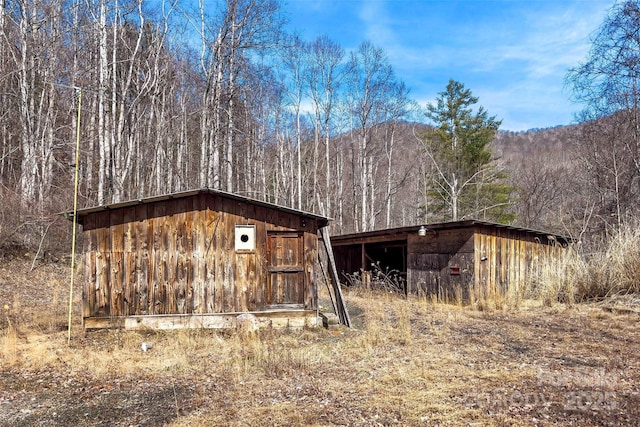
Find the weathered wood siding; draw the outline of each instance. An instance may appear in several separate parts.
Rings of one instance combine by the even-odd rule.
[[[507,291],[517,292],[533,274],[538,273],[544,264],[552,258],[561,259],[566,253],[566,249],[554,240],[540,234],[535,234],[504,228],[494,228],[483,226],[476,227],[475,238],[474,269],[473,296],[476,300],[493,298],[497,295],[505,295]]]
[[[571,239],[534,230],[474,220],[465,220],[359,233],[334,237],[332,242],[338,270],[346,274],[354,273],[373,262],[395,266],[406,263],[407,293],[432,296],[443,302],[466,302],[492,298],[510,291],[517,291],[533,274],[538,272],[551,259],[562,259],[567,253],[566,246],[571,244]],[[398,248],[406,252],[399,254],[407,258],[398,257]],[[426,231],[425,235],[420,236],[420,231]]]
[[[494,298],[499,295],[505,295],[508,290],[517,292],[519,287],[551,257],[558,258],[564,256],[565,248],[543,235],[497,227],[478,226],[471,228],[439,231],[422,236],[408,234],[408,253],[407,280],[409,287],[408,292],[434,296],[441,301],[475,301]]]
[[[317,221],[309,218],[302,219],[299,215],[214,194],[202,194],[123,207],[86,214],[82,219],[83,233],[83,317],[125,316],[140,315],[225,313],[266,310],[274,301],[267,288],[271,265],[267,252],[267,236],[273,233],[289,233],[297,249],[295,262],[296,278],[278,284],[278,299],[282,293],[305,309],[313,310],[318,306],[313,271],[317,257]],[[235,251],[235,225],[255,225],[255,251]],[[292,255],[285,247],[278,256],[284,257]]]
[[[435,232],[428,232],[426,236],[420,236],[416,234],[408,234],[407,239],[408,246],[407,273],[408,293],[436,296],[440,301],[455,301],[468,299],[470,286],[473,282],[474,272],[473,266],[474,258],[474,248],[473,229],[455,229]]]

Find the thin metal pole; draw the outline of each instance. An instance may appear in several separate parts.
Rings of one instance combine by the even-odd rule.
[[[71,262],[70,282],[69,301],[68,324],[68,344],[70,344],[71,336],[72,313],[73,309],[73,291],[75,276],[76,231],[77,219],[77,204],[78,194],[79,172],[79,163],[80,143],[81,125],[80,127],[82,104],[82,88],[76,88],[78,95],[77,130],[76,128],[75,172],[74,189],[73,222],[72,239]]]

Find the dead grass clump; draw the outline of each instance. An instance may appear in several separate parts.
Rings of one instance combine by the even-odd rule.
[[[582,274],[583,260],[574,253],[570,253],[565,259],[559,260],[551,260],[543,265],[540,270],[532,274],[525,287],[527,296],[533,299],[539,300],[546,306],[551,306],[557,302],[571,304],[575,302],[576,295],[575,288],[576,275]]]
[[[412,341],[410,312],[409,304],[402,304],[396,311],[396,316],[397,320],[396,325],[397,334],[395,336],[396,341],[402,345],[407,346],[411,345]]]
[[[18,336],[15,328],[11,321],[9,314],[10,307],[6,304],[3,309],[7,325],[2,336],[2,345],[1,352],[3,365],[13,366],[18,360]]]
[[[640,276],[638,272],[640,268],[640,228],[628,226],[621,230],[608,241],[603,250],[597,252],[591,256],[586,257],[585,265],[587,269],[586,274],[576,277],[576,295],[578,300],[600,298],[619,294],[640,293]]]
[[[608,240],[599,251],[589,254],[581,254],[574,250],[570,250],[566,257],[561,261],[553,260],[543,266],[540,271],[532,275],[532,280],[526,285],[529,296],[539,299],[548,306],[557,302],[566,303],[572,303],[609,297],[620,294],[640,293],[640,277],[637,273],[640,269],[640,228],[627,227],[622,229]]]
[[[311,372],[317,361],[315,356],[308,349],[295,349],[285,348],[277,349],[269,345],[265,345],[260,353],[254,354],[258,356],[253,359],[253,364],[261,369],[267,378],[281,378],[298,373],[307,374]]]
[[[356,292],[377,291],[404,295],[406,290],[406,278],[397,270],[386,268],[382,269],[379,262],[371,264],[371,270],[365,271],[360,271],[353,274],[347,274],[345,277],[348,283],[350,289]]]

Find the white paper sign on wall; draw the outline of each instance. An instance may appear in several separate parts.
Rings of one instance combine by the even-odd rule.
[[[255,225],[235,225],[235,251],[255,251]]]

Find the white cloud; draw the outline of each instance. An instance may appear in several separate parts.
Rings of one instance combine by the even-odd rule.
[[[443,4],[437,4],[438,8],[431,8],[432,2],[417,2],[414,11],[417,16],[393,16],[399,2],[374,1],[364,4],[359,15],[366,24],[366,33],[373,42],[386,50],[400,78],[406,81],[419,99],[433,99],[436,93],[443,90],[448,78],[459,80],[480,97],[480,102],[493,114],[504,117],[504,125],[516,129],[520,126],[539,127],[558,125],[571,120],[570,105],[563,92],[564,76],[569,68],[578,64],[587,54],[589,47],[589,36],[601,22],[608,2],[596,1],[525,3],[486,2],[493,8],[508,7],[495,15],[490,11],[471,20],[444,20]],[[415,24],[419,16],[428,14],[432,10],[443,14],[441,22],[431,15],[429,29]],[[436,82],[441,85],[431,94],[421,93],[433,88]],[[423,43],[414,43],[421,38],[422,33]],[[469,4],[458,2],[463,8]]]
[[[449,78],[459,80],[475,94],[490,113],[504,119],[503,127],[515,130],[556,125],[571,122],[572,107],[563,91],[564,78],[569,67],[575,66],[586,57],[590,45],[589,37],[600,24],[611,5],[611,0],[513,1],[506,0],[468,1],[422,0],[323,0],[309,3],[315,7],[327,7],[321,13],[311,12],[308,26],[327,34],[349,51],[366,39],[384,49],[397,74],[411,89],[412,96],[423,106],[443,90]],[[304,0],[293,2],[305,4]]]

